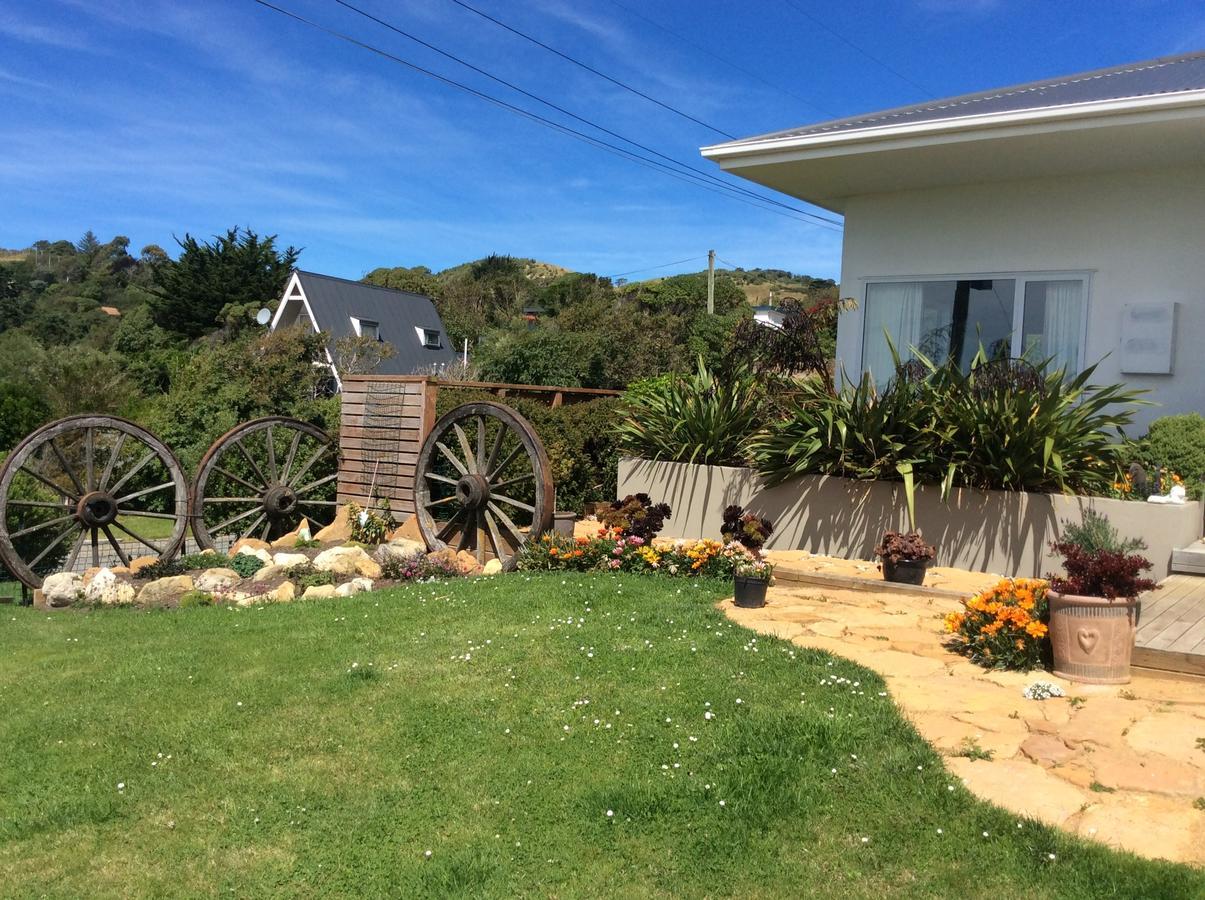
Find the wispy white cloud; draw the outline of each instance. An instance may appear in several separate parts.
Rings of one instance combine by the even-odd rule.
[[[0,69],[0,86],[5,85],[34,88],[45,91],[54,90],[53,86],[45,82],[30,78],[2,69]]]
[[[92,49],[92,45],[80,34],[70,29],[43,24],[11,11],[0,15],[0,34],[23,42],[66,49],[83,50]]]

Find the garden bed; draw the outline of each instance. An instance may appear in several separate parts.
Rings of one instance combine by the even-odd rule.
[[[885,530],[908,530],[903,484],[894,482],[857,481],[831,476],[805,476],[768,489],[751,469],[624,458],[619,465],[618,496],[645,492],[655,501],[668,503],[674,511],[661,534],[669,538],[717,538],[724,508],[735,503],[773,520],[777,529],[766,547],[771,550],[803,549],[812,553],[851,559],[869,559]],[[1202,535],[1202,505],[1198,500],[1175,506],[1093,497],[955,488],[944,503],[936,486],[923,485],[916,488],[916,522],[927,541],[938,546],[938,564],[969,570],[1038,578],[1060,566],[1049,547],[1066,519],[1078,523],[1089,508],[1107,516],[1122,536],[1143,538],[1156,580],[1167,575],[1173,550],[1193,543]]]

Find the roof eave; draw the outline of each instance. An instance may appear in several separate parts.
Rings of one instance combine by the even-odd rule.
[[[700,154],[728,168],[764,163],[784,154],[798,153],[820,156],[845,150],[878,143],[890,145],[903,141],[909,146],[941,143],[951,139],[964,139],[971,134],[1001,129],[1042,126],[1049,128],[1064,123],[1070,125],[1087,120],[1145,113],[1156,114],[1197,107],[1205,107],[1205,89],[1167,94],[1127,98],[934,120],[921,122],[837,131],[828,133],[741,140],[703,147]]]

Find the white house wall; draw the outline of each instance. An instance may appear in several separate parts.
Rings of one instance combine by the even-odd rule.
[[[1101,361],[1095,380],[1149,389],[1161,406],[1141,412],[1134,431],[1140,434],[1152,417],[1173,413],[1205,410],[1205,166],[1169,170],[1044,179],[851,197],[846,207],[841,296],[858,299],[859,309],[841,314],[837,343],[838,365],[854,375],[861,366],[862,311],[868,279],[897,276],[953,276],[1039,272],[1090,273],[1085,363]],[[1179,302],[1173,375],[1122,375],[1120,369],[1121,314],[1126,303]]]

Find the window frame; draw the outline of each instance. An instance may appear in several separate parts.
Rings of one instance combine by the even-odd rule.
[[[1078,371],[1066,373],[1072,378],[1086,368],[1087,336],[1094,270],[1074,270],[1026,271],[1005,271],[980,273],[934,274],[899,276],[867,276],[861,278],[861,308],[859,312],[858,360],[858,373],[865,373],[866,310],[871,284],[878,284],[988,280],[1014,280],[1013,319],[1009,351],[1014,359],[1020,356],[1023,334],[1026,285],[1033,282],[1062,281],[1079,281],[1082,285],[1082,301],[1080,315]]]
[[[353,316],[351,318],[355,332],[358,337],[364,337],[364,332],[365,326],[375,330],[374,340],[383,340],[380,329],[380,323],[374,320],[365,319]]]
[[[434,350],[443,349],[442,334],[439,329],[420,327],[421,334],[420,338],[423,349]],[[429,335],[434,335],[434,343],[429,340]]]

